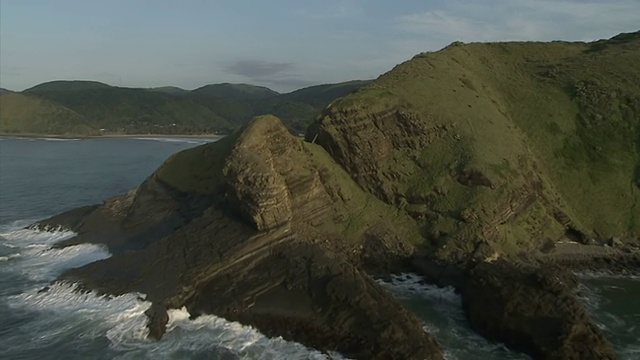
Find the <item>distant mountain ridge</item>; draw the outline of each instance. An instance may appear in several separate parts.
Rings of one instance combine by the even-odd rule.
[[[233,84],[227,83],[206,85],[191,91],[172,86],[152,88],[136,88],[118,87],[95,81],[79,80],[57,80],[36,85],[19,93],[24,96],[46,100],[47,107],[35,111],[43,118],[47,118],[47,111],[51,111],[49,118],[58,124],[39,129],[36,124],[42,124],[27,115],[32,113],[19,108],[29,103],[33,107],[44,102],[23,101],[21,97],[11,97],[2,102],[7,111],[1,111],[0,133],[29,133],[61,135],[57,132],[51,133],[52,129],[71,131],[64,123],[66,118],[60,114],[68,114],[67,109],[79,115],[88,126],[76,135],[144,133],[167,134],[229,133],[256,115],[272,113],[282,118],[292,131],[302,133],[325,106],[338,97],[346,95],[358,87],[369,82],[362,81],[316,86],[286,94],[282,94],[265,87],[246,84]]]
[[[239,84],[223,83],[221,84],[212,84],[201,87],[190,92],[193,94],[222,98],[227,99],[234,99],[238,100],[243,99],[261,99],[278,97],[277,96],[281,94],[266,87],[244,84]]]
[[[103,83],[95,81],[79,80],[57,80],[39,84],[25,90],[22,92],[29,93],[34,93],[46,91],[83,91],[100,89],[113,88],[113,86]]]
[[[173,86],[164,86],[162,87],[149,88],[148,91],[165,93],[173,95],[185,95],[189,93],[191,91],[183,89],[179,87]]]

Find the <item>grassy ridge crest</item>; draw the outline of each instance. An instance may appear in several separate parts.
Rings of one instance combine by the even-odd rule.
[[[540,248],[543,244],[563,238],[569,229],[579,229],[584,241],[604,241],[614,236],[632,241],[640,236],[639,178],[640,98],[640,33],[631,33],[592,43],[569,42],[455,43],[440,51],[420,54],[383,75],[371,84],[331,104],[309,129],[306,139],[320,144],[347,170],[358,184],[381,199],[406,211],[423,224],[423,237],[446,257],[463,258],[485,244],[504,253]]]

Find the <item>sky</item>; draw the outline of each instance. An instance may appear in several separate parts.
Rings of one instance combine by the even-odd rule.
[[[47,0],[0,0],[0,87],[19,91],[43,82],[62,79],[96,80],[117,86],[140,87],[175,86],[192,89],[208,84],[226,82],[262,85],[283,93],[316,84],[375,78],[418,53],[437,50],[452,42],[556,40],[589,41],[611,37],[619,33],[640,30],[640,0],[296,0]]]

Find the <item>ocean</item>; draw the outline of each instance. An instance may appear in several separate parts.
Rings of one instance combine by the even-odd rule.
[[[37,293],[65,270],[111,256],[102,246],[84,244],[55,250],[51,245],[74,234],[63,230],[52,233],[23,229],[33,222],[78,206],[99,203],[111,196],[125,192],[141,183],[172,153],[215,140],[202,138],[118,138],[56,139],[0,137],[0,359],[306,359],[340,359],[340,354],[324,354],[296,343],[263,336],[255,329],[211,315],[191,320],[185,309],[171,309],[167,333],[159,342],[146,339],[145,317],[143,313],[150,304],[140,300],[140,294],[128,294],[113,298],[98,297],[94,294],[75,292],[73,284],[54,284],[47,293]],[[488,342],[470,329],[464,317],[459,296],[451,289],[422,284],[415,274],[399,274],[390,282],[379,282],[422,319],[425,329],[441,343],[448,359],[529,359],[525,355],[508,350],[503,345]],[[640,359],[640,279],[608,277],[584,274],[578,292],[600,326],[614,344],[621,359]]]

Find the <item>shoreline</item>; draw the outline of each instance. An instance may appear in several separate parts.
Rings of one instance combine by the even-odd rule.
[[[196,135],[190,134],[186,135],[174,134],[114,134],[92,135],[68,135],[46,134],[8,134],[0,133],[0,138],[14,138],[35,139],[39,138],[50,139],[84,139],[107,138],[195,138],[220,139],[228,135],[214,134],[202,134]]]

